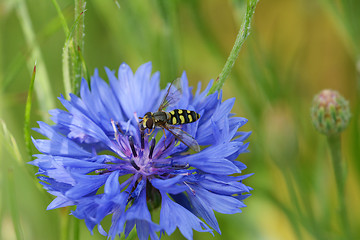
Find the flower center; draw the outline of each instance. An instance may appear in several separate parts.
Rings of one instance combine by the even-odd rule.
[[[139,154],[136,150],[135,146],[134,139],[131,135],[128,139],[132,155],[131,159],[130,157],[130,162],[133,167],[137,170],[146,170],[148,166],[152,159],[155,146],[156,142],[155,138],[151,139],[149,150],[147,156],[143,154],[145,153],[144,149],[145,143],[144,134],[145,133],[141,132],[141,148]]]
[[[126,135],[118,123],[112,121],[112,123],[115,134],[114,134],[117,145],[116,149],[113,149],[121,158],[129,163],[119,167],[135,174],[139,174],[145,177],[159,175],[168,177],[174,175],[171,173],[175,170],[185,169],[189,168],[189,164],[177,164],[173,162],[173,158],[169,157],[169,155],[175,144],[176,139],[172,136],[162,138],[156,146],[156,138],[154,137],[150,140],[146,137],[144,131],[140,131],[140,139],[136,140],[136,135]]]

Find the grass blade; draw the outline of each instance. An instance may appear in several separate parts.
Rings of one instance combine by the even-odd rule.
[[[16,239],[19,240],[23,239],[23,237],[20,220],[18,211],[17,207],[18,205],[16,200],[15,191],[14,176],[13,171],[14,170],[10,169],[8,171],[8,193],[10,206],[10,210],[14,228],[16,236]]]
[[[34,177],[34,175],[27,166],[24,161],[19,150],[19,148],[15,139],[8,129],[5,123],[1,118],[0,120],[0,126],[1,124],[0,131],[0,142],[5,144],[1,145],[10,153],[12,158],[17,162],[19,167],[23,168],[25,172],[29,175],[34,182],[35,186],[36,185],[40,192],[45,192],[44,190]]]
[[[6,92],[10,85],[15,85],[19,80],[19,75],[22,71],[27,62],[26,61],[31,58],[31,55],[33,51],[33,46],[28,46],[24,45],[14,56],[16,56],[10,62],[6,62],[7,68],[0,72],[1,83],[1,87],[0,91]],[[69,11],[65,12],[67,13],[60,16],[56,16],[52,19],[37,33],[35,41],[41,46],[43,44],[48,41],[49,37],[53,34],[58,31],[59,27],[63,24],[62,19],[64,16],[69,15]],[[0,61],[0,68],[1,66],[1,59]],[[3,75],[2,77],[1,72]],[[30,61],[29,64],[30,66]]]
[[[69,32],[69,29],[64,16],[56,0],[52,0],[52,2],[54,6],[61,21],[65,35],[66,36],[68,36]]]
[[[2,92],[6,92],[11,83],[13,82],[16,76],[21,69],[25,63],[25,58],[23,53],[17,53],[15,58],[14,59],[9,65],[8,69],[8,75],[7,73],[5,77],[4,75],[4,79],[1,83],[1,90]],[[26,58],[28,54],[26,52],[25,54]]]
[[[360,48],[358,42],[359,41],[357,31],[358,27],[354,27],[354,23],[356,22],[358,23],[357,19],[351,19],[352,10],[353,11],[359,10],[355,7],[349,8],[348,4],[346,4],[346,1],[337,1],[321,0],[320,2],[323,6],[325,10],[329,12],[330,16],[333,20],[334,25],[338,28],[340,35],[344,40],[349,50],[349,54],[353,56],[356,61],[359,57],[358,54],[360,54]],[[358,14],[355,15],[358,16]]]
[[[3,177],[4,183],[6,182],[7,184],[3,186],[2,190],[7,187],[6,191],[2,191],[8,196],[10,205],[10,212],[16,237],[17,240],[23,239],[21,227],[19,219],[19,214],[18,214],[14,188],[13,171],[9,169],[7,173],[4,173]],[[12,135],[8,130],[4,121],[0,118],[0,142],[3,143],[0,147],[4,147],[18,163],[24,166],[19,149],[14,137]],[[3,210],[1,209],[0,219],[2,223]],[[0,207],[4,207],[1,204]]]
[[[67,44],[68,40],[67,39],[63,48],[62,57],[62,59],[63,81],[65,90],[65,97],[68,98],[71,91],[70,68],[69,70],[69,44]],[[70,32],[64,16],[56,0],[52,0],[52,2],[56,9],[57,13],[61,20],[64,32],[66,37],[69,38]]]
[[[163,25],[163,31],[161,31],[158,37],[159,39],[159,45],[160,51],[158,52],[158,56],[161,62],[162,68],[162,76],[165,76],[166,79],[171,79],[181,73],[178,69],[179,55],[180,50],[178,46],[180,46],[179,41],[180,37],[178,32],[179,26],[178,5],[176,1],[163,1],[155,1],[158,3],[154,6],[157,6],[160,15],[162,19]],[[132,5],[132,9],[136,11],[136,5]]]
[[[24,132],[25,142],[30,161],[32,158],[32,153],[31,146],[32,142],[30,134],[30,122],[31,108],[33,91],[35,79],[36,71],[36,63],[35,63],[33,72],[32,77],[30,83],[27,100],[25,110],[24,130]]]
[[[47,114],[47,111],[54,108],[55,104],[50,84],[50,81],[40,49],[36,41],[34,32],[28,10],[26,5],[25,0],[19,0],[16,10],[27,44],[32,51],[31,57],[28,63],[30,69],[33,70],[33,62],[37,62],[40,67],[37,74],[38,76],[38,80],[36,83],[35,88],[40,108],[43,114]]]
[[[23,165],[23,163],[21,155],[17,144],[13,135],[9,132],[5,123],[1,118],[0,120],[0,126],[1,124],[0,133],[0,137],[2,144],[17,162],[21,165]]]

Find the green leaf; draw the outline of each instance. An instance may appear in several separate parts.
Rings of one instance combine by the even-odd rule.
[[[90,78],[86,63],[84,59],[80,48],[78,48],[77,54],[78,52],[79,59],[81,63],[81,66],[83,70],[83,75],[86,79],[88,81],[89,87],[90,85]]]
[[[133,229],[129,234],[127,238],[125,238],[125,234],[122,234],[120,238],[120,240],[132,240],[136,239],[137,235],[137,231],[136,228],[133,228]]]
[[[68,100],[69,96],[69,93],[71,93],[71,83],[69,59],[69,44],[66,40],[64,47],[63,46],[62,59],[62,63],[63,79],[65,91],[65,96]]]

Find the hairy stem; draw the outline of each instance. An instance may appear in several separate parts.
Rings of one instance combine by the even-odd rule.
[[[340,134],[335,134],[337,135],[331,135],[327,138],[331,153],[332,158],[332,162],[334,170],[335,178],[337,187],[339,203],[340,217],[347,239],[352,239],[351,237],[350,228],[347,216],[346,206],[345,199],[345,177],[343,165],[341,158],[341,141]]]
[[[244,21],[240,28],[235,41],[234,45],[226,62],[214,85],[212,87],[209,92],[209,94],[211,94],[221,89],[224,84],[225,81],[228,77],[233,67],[238,56],[242,46],[250,33],[251,20],[253,15],[254,15],[256,6],[258,2],[258,0],[248,0],[247,3],[247,9],[245,15]]]

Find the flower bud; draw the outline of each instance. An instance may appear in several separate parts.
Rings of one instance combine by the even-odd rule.
[[[316,129],[320,132],[326,135],[332,135],[337,134],[343,131],[348,125],[351,115],[348,102],[336,91],[332,90],[324,90],[314,97],[311,112],[312,121]]]

